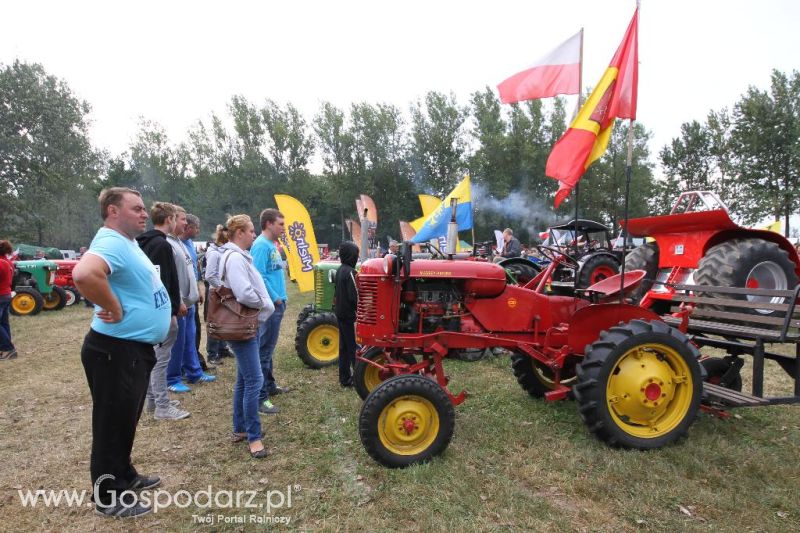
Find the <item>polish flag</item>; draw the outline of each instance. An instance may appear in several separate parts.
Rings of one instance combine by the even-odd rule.
[[[531,67],[516,74],[497,85],[502,103],[508,104],[527,100],[551,97],[561,94],[578,94],[580,90],[580,71],[581,49],[583,29],[534,63]]]

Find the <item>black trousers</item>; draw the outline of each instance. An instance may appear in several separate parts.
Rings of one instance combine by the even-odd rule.
[[[352,380],[352,370],[354,365],[356,348],[355,331],[355,319],[343,318],[337,317],[339,332],[339,380],[341,385],[349,384]]]
[[[101,334],[90,329],[84,340],[81,356],[93,402],[92,417],[92,444],[90,466],[93,488],[101,476],[110,475],[115,477],[103,479],[96,490],[100,503],[107,504],[112,503],[112,491],[118,495],[127,488],[138,474],[131,461],[131,453],[137,425],[142,411],[151,371],[156,361],[153,346],[145,343],[120,339]]]

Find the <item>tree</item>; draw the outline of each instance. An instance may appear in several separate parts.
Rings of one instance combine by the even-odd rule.
[[[412,164],[424,188],[434,195],[442,196],[447,194],[457,181],[460,173],[464,168],[464,156],[466,149],[466,141],[463,129],[469,110],[458,105],[454,94],[447,95],[432,91],[424,97],[424,105],[420,100],[411,107],[412,127]]]
[[[768,212],[777,219],[785,218],[784,235],[790,235],[790,216],[800,210],[800,73],[794,71],[790,77],[776,70],[772,74],[771,92],[763,91],[751,87],[734,107],[734,125],[731,137],[731,143],[736,153],[735,166],[740,180],[746,184],[745,194],[747,202],[741,206],[740,213],[746,223],[756,223]]]
[[[63,247],[85,245],[100,217],[86,217],[87,211],[97,213],[94,183],[101,167],[101,155],[92,149],[88,136],[86,118],[90,110],[89,104],[77,98],[65,82],[47,73],[41,65],[16,61],[10,66],[0,66],[0,191],[3,195],[0,223],[13,239]]]

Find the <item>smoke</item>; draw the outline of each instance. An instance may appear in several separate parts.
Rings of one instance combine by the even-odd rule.
[[[512,192],[504,198],[497,198],[489,193],[483,185],[473,183],[471,192],[473,207],[477,212],[490,212],[499,214],[508,219],[516,233],[526,229],[531,238],[538,237],[539,232],[543,231],[556,223],[556,216],[553,210],[543,202],[517,191]]]

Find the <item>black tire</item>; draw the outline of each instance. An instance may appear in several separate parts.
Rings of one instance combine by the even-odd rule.
[[[642,245],[631,251],[625,258],[625,265],[626,271],[637,270],[644,270],[647,274],[640,284],[631,294],[634,303],[638,303],[651,288],[658,273],[659,251],[657,244],[653,242]]]
[[[514,353],[511,357],[511,363],[512,371],[518,382],[524,391],[534,398],[543,398],[547,392],[554,390],[553,375],[551,370],[529,356],[521,353]],[[574,367],[565,366],[561,383],[566,386],[571,386],[576,380]]]
[[[694,280],[696,284],[729,287],[748,287],[754,282],[759,283],[759,288],[791,290],[797,286],[798,278],[795,272],[795,266],[789,258],[788,253],[775,243],[755,238],[740,238],[723,242],[710,248],[700,261]],[[783,313],[777,310],[729,308],[733,311],[767,316],[780,317]],[[744,295],[724,295],[707,293],[703,296],[755,300]],[[772,303],[783,303],[785,298],[764,298]],[[706,305],[709,309],[726,310],[726,306]]]
[[[306,304],[301,311],[298,316],[296,323],[297,327],[299,327],[311,314],[315,313],[314,304]]]
[[[18,316],[33,316],[39,314],[43,308],[44,302],[43,296],[36,289],[29,287],[24,287],[20,286],[15,288],[15,294],[11,301],[10,310],[11,314]]]
[[[448,356],[453,358],[459,360],[467,362],[476,362],[485,358],[486,356],[486,349],[468,349],[452,350]]]
[[[380,376],[380,372],[376,367],[357,359],[355,362],[353,374],[353,381],[354,389],[362,400],[365,400],[371,392],[386,379]],[[372,347],[365,352],[363,357],[369,360],[379,362],[386,362],[385,349],[378,347]],[[401,359],[406,363],[411,364],[415,364],[416,360],[414,356],[409,354],[402,354]]]
[[[743,386],[742,374],[736,369],[733,374],[723,381],[723,379],[728,371],[733,365],[731,360],[727,358],[711,357],[699,361],[706,373],[705,381],[714,384],[736,391],[741,391]]]
[[[542,268],[531,261],[521,257],[517,258],[509,258],[502,261],[498,264],[501,266],[512,274],[518,285],[524,285],[542,271]]]
[[[600,338],[588,347],[583,361],[577,368],[578,381],[573,390],[581,417],[591,433],[610,446],[645,450],[658,448],[674,443],[686,435],[698,412],[702,394],[702,382],[698,351],[683,334],[660,321],[633,320],[601,333]],[[672,382],[675,375],[681,376],[683,381]]]
[[[618,261],[609,255],[603,254],[598,254],[588,259],[583,265],[580,271],[576,288],[587,288],[601,280],[619,273],[620,265]]]
[[[295,348],[299,357],[310,368],[317,369],[337,364],[339,345],[338,321],[333,313],[316,313],[309,316],[297,329],[295,340]]]
[[[66,296],[66,306],[71,306],[76,304],[81,301],[81,296],[79,292],[76,288],[72,287],[65,287],[64,289]]]
[[[43,309],[47,311],[55,311],[63,309],[66,305],[67,301],[67,294],[63,288],[53,285],[50,293],[46,295],[42,295],[44,300]]]
[[[401,468],[426,461],[442,453],[448,446],[453,434],[455,419],[455,411],[452,403],[442,388],[434,381],[418,375],[403,375],[390,378],[377,387],[366,399],[362,406],[359,417],[359,435],[366,452],[380,464],[392,468]],[[408,435],[420,431],[415,440],[393,438],[392,430],[400,424],[409,424]],[[433,422],[435,417],[436,427]]]

